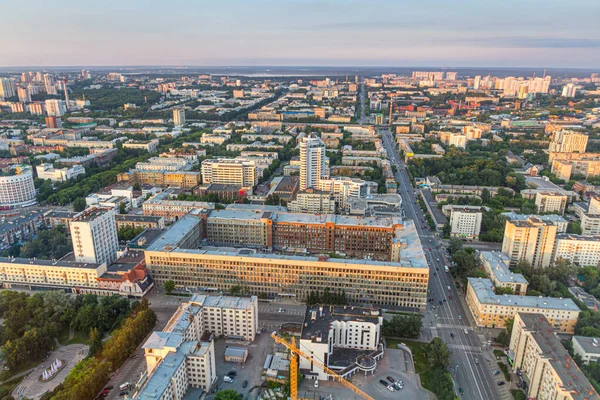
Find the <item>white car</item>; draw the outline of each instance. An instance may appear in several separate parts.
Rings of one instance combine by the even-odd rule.
[[[318,388],[319,387],[319,383],[318,380],[315,380],[314,385],[315,388]]]
[[[466,334],[468,334],[468,331],[465,327],[464,332]]]
[[[387,386],[387,387],[390,392],[394,392],[394,388],[390,385]]]

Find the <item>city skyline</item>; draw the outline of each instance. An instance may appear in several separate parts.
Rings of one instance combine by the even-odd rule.
[[[470,0],[458,4],[433,1],[422,4],[381,1],[370,2],[368,8],[357,2],[295,0],[282,3],[269,0],[246,2],[236,0],[223,3],[178,1],[167,4],[141,2],[137,0],[89,5],[67,0],[48,8],[9,3],[3,6],[7,15],[13,15],[5,23],[6,30],[20,33],[0,38],[0,47],[4,50],[0,67],[24,66],[113,65],[188,65],[192,66],[253,65],[294,66],[406,66],[435,65],[453,67],[506,67],[593,68],[600,65],[600,29],[593,18],[600,13],[600,4],[587,0],[574,0],[569,8],[537,0],[522,3],[510,1],[482,5]]]

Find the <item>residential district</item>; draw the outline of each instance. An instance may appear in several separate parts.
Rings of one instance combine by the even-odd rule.
[[[333,76],[261,77],[216,75],[168,70],[83,71],[63,72],[29,70],[0,76],[0,285],[2,396],[35,399],[301,399],[463,398],[468,399],[600,399],[600,83],[599,75],[573,77],[470,74],[447,70]]]

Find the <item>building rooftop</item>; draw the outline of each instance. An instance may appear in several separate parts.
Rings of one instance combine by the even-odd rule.
[[[124,222],[155,222],[155,223],[164,218],[163,217],[157,216],[136,215],[132,214],[118,214],[114,216],[117,222],[121,221]]]
[[[281,212],[288,212],[287,208],[282,206],[268,205],[248,204],[234,203],[226,206],[226,210],[239,210],[258,211]]]
[[[184,238],[201,222],[200,218],[190,214],[186,214],[181,217],[171,228],[163,232],[163,233],[159,238],[155,239],[153,243],[148,246],[147,251],[159,251],[175,249]]]
[[[15,265],[22,264],[34,264],[38,266],[46,266],[50,267],[54,266],[59,267],[80,268],[85,269],[95,269],[99,268],[101,264],[89,263],[83,263],[74,261],[73,253],[70,253],[65,256],[59,260],[45,260],[34,258],[35,259],[18,258],[4,257],[0,257],[0,263],[15,264]]]
[[[209,296],[200,294],[196,294],[191,297],[190,302],[192,304],[198,305],[201,307],[212,307],[241,310],[242,309],[248,310],[253,308],[253,305],[256,300],[256,296],[248,297],[222,296]]]
[[[342,306],[314,305],[306,309],[304,324],[302,331],[301,339],[310,340],[314,342],[320,342],[327,343],[331,323],[335,321],[342,321],[346,322],[353,321],[368,323],[378,324],[381,313],[379,309],[366,308],[346,306]]]
[[[525,221],[532,217],[535,217],[545,222],[560,223],[567,223],[568,221],[563,217],[557,214],[542,215],[528,214],[518,214],[513,211],[507,212],[501,214],[505,216],[512,221]]]
[[[88,222],[92,221],[104,215],[111,210],[105,208],[95,207],[90,207],[77,215],[73,220],[73,222]],[[108,200],[103,200],[104,203]]]
[[[266,213],[262,211],[253,211],[233,210],[229,210],[211,210],[208,216],[208,219],[233,219],[251,221],[251,220],[256,221],[271,213]]]
[[[580,311],[577,305],[569,298],[563,298],[510,295],[498,295],[493,291],[494,287],[492,283],[489,279],[475,278],[468,277],[468,282],[472,287],[480,303],[486,305],[515,306],[568,311]]]
[[[143,231],[130,241],[128,245],[135,248],[147,248],[167,230],[150,228]]]
[[[600,338],[589,337],[581,336],[573,336],[573,340],[578,342],[585,352],[586,353],[596,354],[600,354]]]
[[[528,284],[528,282],[522,274],[511,272],[508,266],[510,259],[508,255],[502,252],[486,251],[480,251],[480,258],[488,263],[491,271],[494,275],[496,280],[503,283],[507,283]]]
[[[548,321],[542,314],[528,313],[518,313],[525,324],[525,329],[531,333],[532,337],[540,348],[542,353],[541,357],[547,359],[562,382],[562,388],[570,392],[573,399],[582,400],[600,399],[600,397],[588,380],[565,349],[556,335]]]
[[[560,239],[567,240],[571,240],[584,242],[587,241],[593,241],[597,242],[600,241],[600,236],[586,236],[574,234],[568,234],[564,233],[566,234],[557,234],[556,236],[556,240]]]

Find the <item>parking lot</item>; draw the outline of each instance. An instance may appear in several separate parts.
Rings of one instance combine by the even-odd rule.
[[[353,384],[369,395],[376,399],[396,399],[400,397],[411,399],[415,398],[424,399],[429,399],[429,393],[423,390],[418,383],[418,377],[412,370],[412,363],[407,352],[399,349],[392,349],[388,348],[385,353],[384,358],[378,362],[377,368],[374,375],[369,374],[366,376],[360,373],[348,379]],[[299,397],[310,398],[318,398],[333,395],[333,399],[351,399],[361,400],[360,396],[337,382],[330,381],[326,382],[322,381],[319,382],[319,388],[314,388],[314,381],[308,380],[303,380],[299,388]],[[391,392],[378,381],[385,380],[388,375],[396,380],[403,381],[404,385],[403,390]]]
[[[244,365],[230,362],[224,362],[224,355],[227,346],[234,346],[245,347],[238,344],[222,340],[215,341],[215,351],[217,375],[217,385],[218,390],[233,389],[242,394],[248,399],[257,399],[259,392],[258,386],[262,384],[263,380],[262,375],[263,365],[267,356],[272,350],[275,342],[270,338],[269,334],[265,332],[257,336],[256,340],[248,346],[249,351],[249,355]],[[235,371],[236,375],[232,383],[224,382],[223,377],[227,375],[231,371]],[[214,398],[214,394],[210,394],[205,399],[210,399]],[[247,387],[243,388],[243,381],[248,381]]]

